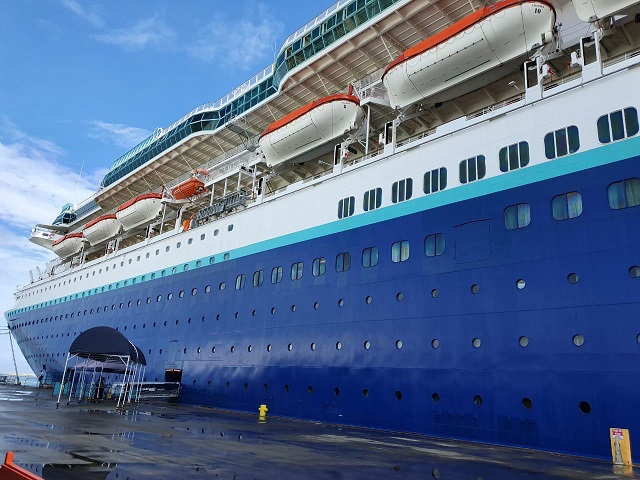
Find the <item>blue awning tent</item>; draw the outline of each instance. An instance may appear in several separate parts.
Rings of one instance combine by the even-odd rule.
[[[72,342],[68,353],[58,398],[58,406],[64,388],[67,375],[71,378],[71,384],[69,388],[69,403],[74,392],[75,381],[78,373],[78,383],[75,392],[79,402],[86,397],[96,388],[96,375],[98,375],[98,380],[103,373],[113,373],[123,375],[123,384],[130,387],[121,389],[118,401],[118,406],[131,401],[134,387],[142,382],[146,365],[146,359],[142,351],[120,332],[112,327],[98,326],[89,329],[83,332]],[[91,373],[90,381],[86,378]],[[75,359],[73,366],[69,363]]]

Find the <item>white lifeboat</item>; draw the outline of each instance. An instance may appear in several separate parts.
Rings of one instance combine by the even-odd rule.
[[[430,103],[442,102],[489,84],[508,74],[514,68],[519,67],[534,46],[541,46],[550,41],[555,22],[555,10],[547,0],[503,0],[473,13],[440,32],[428,38],[406,51],[387,66],[383,78],[383,82],[389,94],[391,106],[401,108],[426,100]]]
[[[115,214],[105,214],[90,221],[84,226],[82,231],[85,239],[89,241],[92,246],[103,242],[117,235],[120,229],[121,225]]]
[[[582,21],[589,22],[594,21],[621,12],[625,9],[632,6],[638,5],[638,0],[571,0],[579,17]]]
[[[298,163],[311,159],[304,158],[303,154],[318,149],[339,137],[356,129],[361,125],[364,118],[364,113],[361,107],[359,98],[352,94],[352,87],[348,94],[335,94],[318,99],[292,112],[273,123],[260,135],[259,144],[268,166],[272,167],[295,159]]]
[[[136,196],[118,207],[115,215],[126,231],[127,230],[148,223],[158,216],[163,208],[161,203],[162,195],[158,193],[147,193]]]
[[[82,249],[83,243],[83,233],[72,233],[63,236],[54,242],[52,248],[53,252],[57,255],[62,258],[68,257],[77,253]]]

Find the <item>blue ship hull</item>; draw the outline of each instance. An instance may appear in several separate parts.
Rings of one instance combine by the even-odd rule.
[[[82,331],[101,324],[116,327],[144,351],[147,358],[146,380],[162,380],[166,366],[182,368],[183,402],[254,412],[265,402],[270,414],[526,447],[600,457],[608,456],[610,426],[640,430],[636,406],[640,396],[637,368],[640,359],[639,282],[628,270],[640,262],[640,208],[610,210],[606,188],[613,182],[637,176],[639,156],[628,159],[357,228],[24,313],[10,322],[38,323],[13,330],[30,364],[37,372],[44,363],[49,373],[60,377],[70,343]],[[552,218],[551,198],[570,191],[581,192],[584,212],[579,217],[560,222]],[[531,207],[531,223],[526,229],[506,230],[504,208],[526,201]],[[430,257],[423,252],[426,235],[444,233],[447,247],[442,255]],[[391,244],[408,240],[411,252],[407,261],[392,263]],[[363,269],[360,252],[372,245],[379,248],[379,264]],[[336,273],[335,258],[340,252],[351,252],[350,270]],[[312,276],[312,260],[326,257],[326,275]],[[288,273],[293,262],[304,262],[304,275],[293,282]],[[79,317],[41,323],[46,317],[87,310]],[[283,265],[283,282],[271,284],[271,268]],[[264,285],[252,287],[253,271],[264,269]],[[236,291],[234,282],[238,273],[246,274],[246,287]],[[577,334],[585,340],[580,347],[573,343]],[[578,274],[577,284],[567,281],[572,273]]]

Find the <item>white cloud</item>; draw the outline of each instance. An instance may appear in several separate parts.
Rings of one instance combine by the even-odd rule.
[[[29,282],[28,271],[42,266],[53,257],[52,253],[28,241],[30,229],[37,223],[50,223],[56,216],[64,203],[84,200],[94,191],[96,174],[84,175],[79,181],[79,173],[61,164],[60,159],[67,153],[53,142],[26,135],[7,119],[2,117],[0,124],[0,167],[3,173],[0,177],[0,190],[4,192],[0,197],[0,236],[2,243],[0,250],[0,263],[3,267],[3,280],[0,284],[0,312],[13,308],[13,295],[16,285],[23,285]],[[0,373],[10,373],[14,370],[8,335],[0,335]],[[29,371],[27,365],[14,343],[19,372]]]
[[[92,25],[97,28],[103,27],[104,23],[103,19],[97,14],[93,12],[88,11],[75,0],[61,0],[62,5],[69,10],[91,24]]]
[[[156,17],[141,20],[129,28],[115,29],[103,34],[94,35],[93,38],[103,43],[117,46],[127,51],[138,51],[147,48],[153,48],[161,50],[173,49],[176,37],[176,32],[165,24],[162,20]]]
[[[240,19],[232,19],[219,15],[204,27],[200,29],[192,46],[188,48],[189,54],[195,58],[210,63],[215,62],[225,65],[232,65],[244,70],[272,61],[274,43],[280,39],[285,25],[276,19],[263,3],[252,5],[251,12]]]
[[[133,147],[151,135],[152,132],[141,128],[128,126],[123,124],[116,124],[99,121],[92,121],[91,124],[94,128],[92,132],[90,132],[89,136],[104,142],[116,145],[128,149]]]

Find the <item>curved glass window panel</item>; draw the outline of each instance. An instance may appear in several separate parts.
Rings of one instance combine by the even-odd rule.
[[[621,209],[640,205],[640,178],[632,178],[611,184],[607,189],[609,205],[611,209]]]
[[[253,273],[253,286],[256,287],[262,286],[264,279],[264,272],[263,270],[259,270]]]
[[[526,202],[521,204],[518,204],[507,207],[504,211],[504,221],[505,227],[509,230],[519,229],[527,227],[530,223],[531,219],[530,214],[530,206]]]
[[[348,271],[350,268],[350,253],[348,252],[344,252],[339,254],[336,256],[336,270],[337,272],[341,272]]]
[[[394,263],[403,262],[408,260],[410,252],[409,243],[408,241],[401,241],[395,242],[392,246],[392,260]]]
[[[274,284],[282,282],[283,268],[282,266],[278,266],[273,268],[271,274],[271,283]]]
[[[379,260],[378,247],[374,246],[370,247],[364,249],[362,253],[362,267],[367,268],[373,267],[377,265]]]
[[[325,274],[326,270],[326,261],[325,257],[315,258],[312,264],[312,275],[315,276],[321,276]]]

